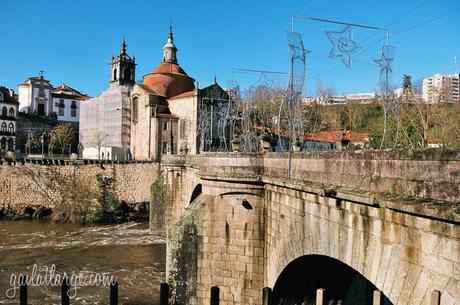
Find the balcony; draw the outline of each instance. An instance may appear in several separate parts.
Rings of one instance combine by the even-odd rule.
[[[15,133],[14,132],[2,131],[0,129],[0,136],[15,136]]]
[[[12,116],[4,115],[0,115],[0,120],[12,121],[16,121],[16,117]]]

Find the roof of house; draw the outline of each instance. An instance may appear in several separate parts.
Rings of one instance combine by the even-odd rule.
[[[58,98],[72,99],[81,100],[86,100],[92,98],[85,94],[65,84],[61,84],[60,86],[53,88],[52,96]]]
[[[172,97],[170,98],[171,100],[174,99],[178,99],[182,98],[189,97],[197,95],[197,91],[195,90],[190,90],[192,91],[188,91]]]
[[[19,104],[17,97],[14,93],[14,91],[2,86],[0,86],[0,91],[4,99],[0,100],[1,103],[14,104]]]
[[[343,135],[343,138],[349,140],[353,143],[369,143],[369,133],[361,133],[349,131],[343,131],[337,130],[339,131],[322,131],[315,133],[309,134],[305,136],[305,140],[310,141],[333,143],[339,140]]]

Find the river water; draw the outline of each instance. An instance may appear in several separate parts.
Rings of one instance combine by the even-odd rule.
[[[14,299],[7,297],[7,291],[11,297],[13,291],[11,281],[21,274],[28,275],[30,280],[36,279],[28,288],[29,304],[36,305],[60,304],[60,287],[53,287],[53,281],[39,283],[37,279],[51,279],[52,269],[55,268],[55,274],[61,275],[65,272],[69,278],[83,280],[85,286],[72,291],[77,293],[71,300],[71,304],[108,304],[109,287],[94,286],[96,279],[100,276],[116,276],[119,284],[119,298],[120,304],[130,305],[159,304],[159,286],[165,277],[165,257],[166,247],[163,239],[148,234],[148,223],[129,223],[110,225],[92,225],[60,224],[51,222],[25,221],[0,221],[0,304],[19,304],[19,289]],[[38,269],[34,274],[34,264]]]

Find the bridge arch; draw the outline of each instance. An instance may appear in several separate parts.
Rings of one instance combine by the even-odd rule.
[[[334,258],[323,255],[305,255],[295,259],[286,266],[277,279],[273,290],[274,304],[298,304],[315,305],[316,291],[320,287],[326,290],[326,304],[331,305],[365,305],[372,304],[373,291],[378,288],[357,271],[346,264]],[[385,295],[383,304],[388,305],[393,305]]]

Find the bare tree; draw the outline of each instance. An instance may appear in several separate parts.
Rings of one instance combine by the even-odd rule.
[[[65,148],[67,148],[72,142],[74,138],[74,131],[72,127],[70,125],[66,124],[58,124],[50,131],[49,136],[49,144],[52,152],[52,148],[57,147],[61,149],[61,156],[63,156]],[[70,155],[70,151],[69,149],[69,153]]]
[[[108,136],[109,135],[102,131],[97,131],[93,138],[92,136],[91,143],[91,145],[97,147],[98,153],[98,159],[100,159],[101,152],[101,148],[105,145],[106,140]]]
[[[323,84],[321,79],[318,79],[316,85],[316,95],[319,99],[321,103],[330,103],[333,96],[335,93],[335,89],[331,86],[323,86]]]

